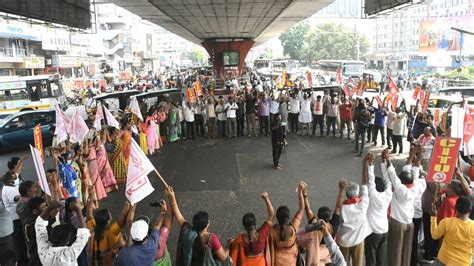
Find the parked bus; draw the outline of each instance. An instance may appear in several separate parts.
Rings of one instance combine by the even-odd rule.
[[[253,66],[255,70],[261,73],[270,73],[273,67],[273,60],[271,59],[260,58],[255,60],[254,61]]]
[[[298,60],[285,59],[281,60],[274,60],[273,63],[273,69],[279,71],[285,69],[288,71],[289,71],[300,68],[299,67],[299,62]]]
[[[337,70],[340,66],[342,76],[345,82],[350,78],[355,82],[357,82],[361,79],[365,69],[365,64],[363,61],[349,60],[318,60],[316,68],[320,71],[319,75],[328,75],[332,77],[336,77]]]
[[[19,111],[32,110],[49,109],[53,108],[58,101],[62,109],[67,109],[67,102],[63,88],[61,76],[58,73],[53,75],[21,76],[12,76],[0,77],[0,118]]]

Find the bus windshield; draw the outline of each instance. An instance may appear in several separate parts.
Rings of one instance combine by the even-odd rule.
[[[342,71],[342,74],[345,76],[362,76],[363,72],[364,72],[365,66],[362,64],[344,64]]]

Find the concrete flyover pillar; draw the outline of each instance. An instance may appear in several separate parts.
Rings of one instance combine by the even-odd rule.
[[[213,40],[205,40],[202,44],[207,51],[211,59],[213,59],[213,64],[215,68],[216,72],[216,78],[219,79],[224,80],[232,78],[237,78],[241,76],[245,59],[249,51],[255,42],[252,40],[231,40],[227,41]],[[239,60],[238,58],[238,63],[234,61],[235,57],[235,53],[231,52],[238,52]]]

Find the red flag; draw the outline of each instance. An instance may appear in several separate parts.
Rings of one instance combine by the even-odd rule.
[[[338,85],[341,85],[343,81],[342,78],[341,67],[339,67],[337,68],[336,77],[336,81]]]
[[[347,96],[345,97],[352,96],[349,91],[348,86],[347,84],[344,84],[343,88],[344,94]]]
[[[424,98],[420,99],[423,101],[422,104],[422,112],[425,113],[426,113],[429,103],[430,95],[430,91],[426,91],[425,95],[424,93]]]
[[[358,90],[358,86],[357,85],[353,85],[353,87],[350,93],[351,98]]]
[[[415,101],[417,100],[419,95],[420,95],[421,90],[421,86],[416,86],[416,87],[413,93],[413,96],[412,96]]]
[[[394,94],[396,95],[392,95],[391,100],[392,100],[391,104],[392,108],[392,111],[395,111],[395,109],[398,105],[398,94]]]
[[[388,93],[394,95],[394,94],[398,94],[399,92],[399,90],[395,83],[393,81],[391,77],[389,77],[389,84]]]
[[[379,106],[383,106],[383,103],[380,97],[380,96],[377,95],[375,98],[378,103]]]

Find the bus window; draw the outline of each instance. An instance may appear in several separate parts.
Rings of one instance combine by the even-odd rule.
[[[60,86],[58,86],[58,84],[52,82],[51,84],[50,82],[51,91],[51,95],[54,97],[58,97],[62,95]]]
[[[4,90],[0,91],[0,100],[5,100],[22,99],[28,99],[26,91],[23,89],[16,89],[14,90]]]

